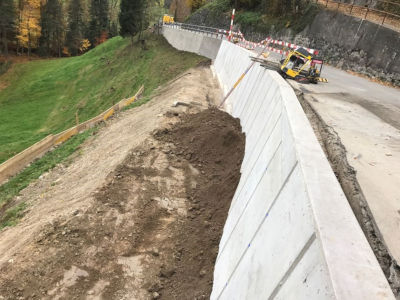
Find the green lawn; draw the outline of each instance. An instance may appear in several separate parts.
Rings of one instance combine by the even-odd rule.
[[[84,121],[98,114],[123,98],[133,95],[141,85],[145,84],[145,96],[149,96],[152,90],[176,76],[180,73],[204,60],[201,56],[178,51],[171,47],[162,37],[152,35],[147,38],[147,50],[142,50],[140,46],[136,44],[132,47],[129,40],[116,37],[90,51],[84,55],[77,57],[34,61],[26,63],[15,64],[6,74],[0,76],[0,80],[8,83],[7,87],[0,91],[0,163],[28,147],[51,133],[57,133],[74,125],[75,121],[75,112],[78,111],[80,122]]]

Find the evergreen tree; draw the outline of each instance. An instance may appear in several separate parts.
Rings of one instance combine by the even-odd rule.
[[[113,22],[112,22],[110,26],[109,35],[110,38],[118,35],[118,27],[117,23]]]
[[[148,23],[146,16],[147,2],[146,0],[121,0],[119,19],[120,25],[120,35],[124,37],[131,37],[133,40],[133,36],[137,34],[137,33],[141,34],[142,31],[147,27]]]
[[[13,0],[0,0],[0,42],[1,46],[0,48],[0,52],[8,56],[8,45],[10,40],[14,34],[14,28],[16,16],[15,13],[14,4]]]
[[[40,51],[41,55],[56,55],[61,56],[61,52],[62,48],[64,27],[63,20],[62,5],[60,0],[48,0],[41,8],[41,36],[39,42]]]
[[[68,11],[68,28],[66,40],[66,45],[71,55],[76,55],[80,53],[81,45],[84,39],[85,26],[84,19],[84,9],[81,0],[71,0]]]
[[[88,33],[89,40],[93,46],[97,45],[104,41],[104,38],[107,38],[110,25],[109,22],[109,4],[108,0],[91,0],[90,11],[90,21]]]

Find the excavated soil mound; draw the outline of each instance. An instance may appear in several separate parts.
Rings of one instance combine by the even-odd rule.
[[[120,165],[107,176],[106,183],[94,193],[92,205],[84,210],[75,210],[71,216],[62,218],[46,226],[31,247],[32,256],[29,262],[22,264],[12,260],[0,270],[0,299],[207,299],[211,292],[214,264],[223,227],[233,195],[240,177],[240,167],[244,152],[244,139],[239,122],[223,112],[212,108],[193,114],[183,114],[177,109],[166,114],[167,127],[159,130],[138,147],[134,148]]]
[[[227,114],[215,108],[211,108],[197,114],[183,116],[182,121],[169,130],[158,131],[155,136],[158,140],[168,143],[172,143],[175,147],[171,154],[176,156],[178,160],[185,160],[200,171],[200,175],[196,177],[197,185],[193,185],[187,180],[185,187],[189,202],[188,216],[175,233],[177,237],[174,248],[178,251],[179,255],[172,264],[174,273],[164,281],[164,293],[165,299],[208,299],[211,292],[214,265],[223,228],[233,196],[240,178],[240,168],[244,152],[244,146],[245,138],[241,131],[240,123]]]

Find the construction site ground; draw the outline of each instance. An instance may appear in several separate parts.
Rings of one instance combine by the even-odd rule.
[[[223,226],[240,174],[240,166],[244,149],[244,138],[238,121],[210,106],[220,100],[221,92],[208,66],[200,66],[187,72],[156,92],[152,100],[143,106],[123,112],[112,119],[94,136],[88,140],[68,162],[43,175],[22,192],[14,201],[28,203],[28,211],[17,226],[4,229],[0,232],[0,299],[156,299],[205,299],[209,297],[212,285],[213,267]],[[344,176],[357,182],[384,244],[395,261],[400,262],[400,98],[400,90],[384,86],[326,65],[322,74],[330,83],[302,84],[287,80],[322,122],[322,126],[337,134],[338,139],[330,140],[325,136],[318,136],[323,147],[343,147],[344,152],[330,162],[339,179],[343,180],[335,167],[341,168],[343,160],[353,168],[344,170]],[[385,255],[378,246],[374,251],[381,263]],[[391,282],[388,262],[385,273]],[[310,111],[305,110],[315,130]],[[271,59],[280,59],[277,55],[271,53]],[[371,225],[361,224],[364,230]],[[341,182],[347,196],[346,186]]]
[[[0,299],[207,299],[211,291],[214,264],[223,227],[233,195],[240,177],[240,167],[244,149],[244,138],[238,120],[215,108],[209,108],[212,103],[220,99],[220,91],[208,66],[199,66],[160,89],[151,101],[137,108],[123,112],[112,119],[94,136],[84,143],[67,164],[59,165],[26,188],[15,201],[27,201],[28,211],[16,226],[0,231]]]

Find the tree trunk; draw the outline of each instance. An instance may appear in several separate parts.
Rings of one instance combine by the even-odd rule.
[[[3,37],[4,53],[7,60],[8,57],[8,41],[6,36],[6,32],[3,33]]]
[[[61,45],[59,37],[57,40],[58,41],[57,43],[58,45],[57,44],[58,48],[58,56],[61,57]]]
[[[30,57],[31,51],[31,41],[30,32],[28,29],[28,57]]]

